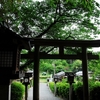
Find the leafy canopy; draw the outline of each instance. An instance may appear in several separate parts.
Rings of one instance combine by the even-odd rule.
[[[10,0],[4,1],[6,0],[0,0],[0,21],[2,21],[6,22],[7,26],[14,31],[24,37],[41,38],[57,39],[70,40],[85,39],[83,40],[90,39],[94,38],[96,37],[91,37],[92,35],[94,36],[98,35],[100,31],[98,27],[96,27],[100,24],[99,21],[100,10],[99,9],[100,5],[96,2],[93,0],[51,0],[46,0],[39,2],[40,1],[26,0],[27,1],[19,0]],[[53,50],[50,48],[41,47],[40,51],[41,50],[46,50],[50,51],[49,49]]]
[[[20,0],[14,0],[16,1],[10,0],[9,0],[6,2],[5,2],[2,0],[4,2],[0,2],[2,6],[1,8],[0,19],[7,22],[8,26],[13,30],[22,36],[37,38],[35,37],[44,38],[63,39],[91,39],[90,35],[91,36],[93,34],[95,35],[99,33],[97,26],[99,23],[98,19],[99,15],[99,8],[98,10],[99,4],[97,3],[93,0],[52,0],[45,0],[40,2],[38,1],[28,0],[24,2]],[[9,6],[10,5],[12,6]]]

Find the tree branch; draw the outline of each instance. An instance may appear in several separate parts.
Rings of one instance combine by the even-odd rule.
[[[27,61],[24,65],[20,66],[20,70],[22,70],[28,66],[35,61],[32,59],[31,59]]]
[[[37,36],[34,38],[40,38],[49,31],[49,29],[55,25],[56,23],[56,21],[55,21],[49,25],[44,31],[44,32],[41,33]]]

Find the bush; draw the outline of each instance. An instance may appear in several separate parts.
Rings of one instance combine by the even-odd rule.
[[[97,82],[93,81],[89,81],[89,85],[90,95],[90,100],[100,100],[100,82],[99,81]],[[83,100],[83,86],[82,82],[77,82],[79,83],[75,83],[74,86],[75,95],[77,99],[78,100]]]
[[[11,100],[22,100],[25,90],[25,88],[23,84],[19,82],[15,81],[13,83],[12,81],[11,88]]]
[[[68,98],[69,94],[69,84],[64,82],[63,83],[61,82],[57,82],[56,85],[56,95],[58,95],[60,97],[64,98]],[[52,92],[54,93],[54,87],[55,83],[53,82],[49,82],[49,86]]]
[[[57,85],[57,95],[62,97],[63,98],[68,98],[69,92],[69,84],[67,83],[58,82]]]
[[[89,85],[90,95],[90,100],[100,100],[100,82],[99,81],[97,82],[93,81],[89,81]],[[56,90],[57,93],[56,94],[60,97],[68,99],[69,97],[69,84],[64,82],[57,82],[56,86],[57,88],[57,92]],[[73,93],[72,96],[73,94],[72,99],[75,100],[83,100],[83,82],[76,82],[78,83],[74,83],[73,86]],[[49,84],[50,88],[52,91],[53,93],[54,91],[54,82],[50,82]]]
[[[52,82],[49,82],[49,86],[51,91],[54,93],[54,84],[56,83]]]
[[[95,82],[91,83],[90,87],[91,85],[90,90],[90,100],[100,100],[100,82]]]
[[[77,98],[77,100],[83,100],[83,86],[82,82],[78,82],[73,85],[74,88],[75,98]]]

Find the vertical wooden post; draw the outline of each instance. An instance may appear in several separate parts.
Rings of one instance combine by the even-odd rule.
[[[90,100],[89,97],[89,92],[88,79],[88,73],[87,60],[87,51],[86,47],[82,47],[82,63],[83,77],[83,100]]]
[[[28,84],[25,84],[25,100],[27,100],[28,96]]]
[[[59,49],[59,53],[60,55],[64,55],[64,46],[60,46]]]
[[[72,83],[70,83],[69,94],[69,100],[72,100]]]
[[[10,87],[11,89],[10,83],[10,79],[4,78],[4,79],[0,77],[0,100],[10,100],[11,98],[11,94]]]
[[[35,45],[34,59],[34,71],[33,84],[33,100],[39,100],[39,46],[37,45]]]
[[[56,83],[54,83],[54,94],[56,97]]]

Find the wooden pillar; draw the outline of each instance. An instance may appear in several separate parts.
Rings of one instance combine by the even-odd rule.
[[[33,84],[34,84],[33,87],[33,100],[39,100],[39,46],[37,45],[35,45],[34,59],[34,71]]]
[[[11,98],[11,92],[10,89],[11,91],[10,79],[4,78],[3,80],[0,76],[0,100],[10,100]]]
[[[87,59],[87,48],[86,47],[82,47],[82,63],[83,77],[83,100],[90,100],[89,96],[89,92],[88,79],[88,72]]]
[[[29,99],[28,98],[28,84],[25,84],[25,100]]]
[[[64,46],[60,46],[59,49],[59,53],[60,55],[64,55]]]

